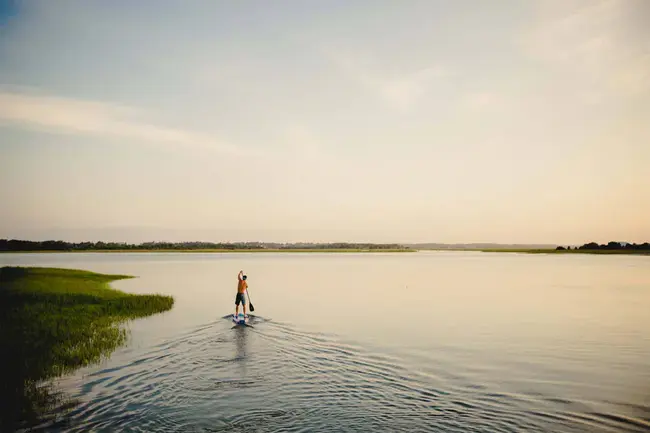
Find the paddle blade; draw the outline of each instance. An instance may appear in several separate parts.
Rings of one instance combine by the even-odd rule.
[[[250,311],[253,312],[255,311],[253,304],[249,302]]]

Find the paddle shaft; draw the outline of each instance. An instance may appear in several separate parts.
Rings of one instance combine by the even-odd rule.
[[[250,295],[248,291],[248,288],[246,288],[246,293],[248,298],[249,304],[249,310],[252,312],[254,312],[254,307],[251,300]]]

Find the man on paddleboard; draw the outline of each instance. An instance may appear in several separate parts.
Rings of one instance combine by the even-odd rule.
[[[246,308],[246,300],[244,295],[246,291],[247,287],[247,281],[246,283],[247,276],[243,275],[243,271],[240,270],[240,272],[238,275],[238,281],[237,292],[235,300],[236,309],[235,318],[239,313],[239,303],[241,302],[243,309],[244,316],[247,317]]]

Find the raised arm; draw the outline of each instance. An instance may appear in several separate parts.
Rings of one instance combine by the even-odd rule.
[[[240,270],[240,271],[238,275],[238,280],[241,281],[242,281],[243,270]]]

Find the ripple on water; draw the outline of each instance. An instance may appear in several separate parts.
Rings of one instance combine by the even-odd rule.
[[[443,372],[437,377],[411,370],[397,357],[369,352],[362,347],[340,341],[335,336],[302,332],[285,324],[254,319],[251,327],[233,327],[227,315],[223,320],[201,326],[156,346],[121,364],[97,370],[85,376],[74,395],[82,401],[62,420],[44,429],[60,431],[130,431],[203,432],[232,431],[299,432],[303,431],[524,432],[649,431],[650,425],[647,419],[590,411],[588,405],[552,396],[514,394],[492,389],[489,385],[471,382],[466,378],[456,382]],[[636,407],[639,413],[649,414],[648,408]]]

